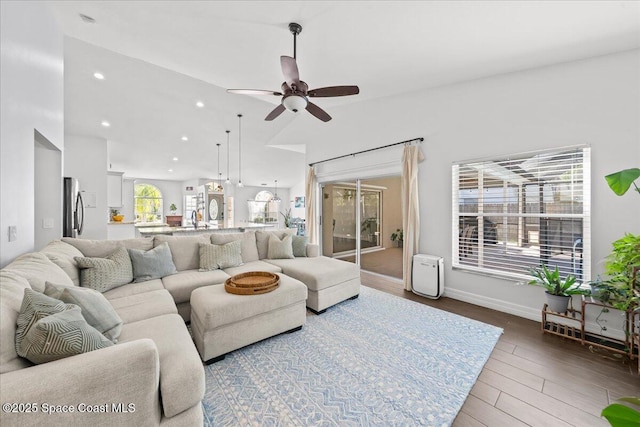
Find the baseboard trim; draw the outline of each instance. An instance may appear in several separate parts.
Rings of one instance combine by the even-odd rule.
[[[520,317],[539,322],[541,321],[541,309],[536,309],[529,307],[511,303],[505,301],[451,288],[445,288],[444,294],[443,296],[469,303]]]

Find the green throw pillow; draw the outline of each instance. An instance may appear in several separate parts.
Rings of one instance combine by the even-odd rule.
[[[82,311],[82,315],[89,325],[93,327],[111,341],[115,343],[121,332],[123,322],[117,313],[106,298],[99,292],[92,289],[73,286],[62,286],[46,282],[45,295],[62,301],[69,304],[74,304],[80,307]]]
[[[279,239],[276,235],[272,234],[269,238],[268,245],[268,252],[267,259],[290,259],[294,258],[292,242],[292,235],[288,234],[281,239]]]
[[[137,249],[128,249],[132,265],[133,271],[134,282],[141,282],[156,279],[178,273],[173,261],[171,252],[168,243],[165,242],[148,251]]]
[[[241,248],[241,240],[237,240],[221,245],[199,243],[199,252],[200,258],[199,271],[207,271],[232,267],[242,265]]]
[[[293,253],[294,257],[307,257],[306,250],[307,246],[309,242],[309,236],[298,236],[294,235],[292,241]]]
[[[24,337],[34,325],[39,320],[50,315],[68,310],[75,307],[75,306],[50,297],[29,288],[25,288],[21,307],[16,322],[16,332],[15,341],[16,349],[19,348]]]
[[[132,262],[126,249],[123,245],[105,258],[87,257],[74,257],[81,271],[80,277],[81,286],[93,289],[103,293],[109,290],[132,282],[133,278]]]
[[[86,322],[82,315],[79,307],[73,305],[73,308],[47,316],[36,321],[23,338],[17,349],[17,354],[37,364],[44,363],[83,353],[111,346],[114,344]]]

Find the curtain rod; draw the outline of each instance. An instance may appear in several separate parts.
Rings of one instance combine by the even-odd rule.
[[[360,151],[349,154],[339,156],[319,161],[308,164],[311,167],[318,164],[327,162],[347,157],[355,156],[356,155],[378,150],[394,146],[403,144],[407,144],[415,141],[424,142],[424,137],[418,137],[420,138],[415,138],[378,147]]]

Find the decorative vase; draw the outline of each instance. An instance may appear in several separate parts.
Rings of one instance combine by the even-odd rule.
[[[566,313],[571,296],[553,295],[545,291],[547,296],[548,310],[558,313]]]
[[[114,215],[112,216],[112,220],[115,222],[120,222],[124,219],[124,215],[118,214],[120,215]]]

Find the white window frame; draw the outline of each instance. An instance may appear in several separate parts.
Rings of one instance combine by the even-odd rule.
[[[454,269],[509,279],[531,280],[527,267],[523,266],[516,271],[511,271],[516,263],[516,257],[508,248],[507,238],[499,242],[498,250],[485,249],[485,223],[488,217],[502,217],[505,226],[509,218],[518,218],[518,241],[511,249],[522,249],[522,223],[528,218],[571,220],[581,219],[582,223],[581,238],[582,251],[581,256],[580,282],[585,283],[591,280],[591,195],[590,146],[580,145],[488,158],[467,160],[454,162],[452,166],[452,265]],[[560,163],[550,161],[546,164],[544,159],[573,153],[581,153],[582,181],[576,181],[568,187],[571,196],[576,194],[582,201],[582,212],[574,213],[524,213],[522,199],[526,191],[524,185],[535,185],[544,193],[544,179],[523,181],[524,176],[512,172],[512,167],[522,160],[531,159],[543,159],[536,169],[538,176],[542,176]],[[503,211],[499,213],[485,213],[484,195],[486,191],[483,187],[485,173],[490,175],[493,180],[500,175],[504,185],[503,200]],[[467,187],[468,191],[476,190],[477,198],[477,212],[470,213],[460,212],[461,197],[460,192],[461,185],[465,188],[464,177],[461,183],[460,174],[461,167],[466,177],[470,177],[469,170],[477,170],[477,187]],[[477,252],[471,260],[464,260],[468,249],[460,246],[468,242],[460,233],[461,218],[476,220],[477,236],[473,249]],[[518,212],[508,212],[509,192],[509,182],[512,188],[517,180],[520,185],[516,191],[518,202]],[[495,190],[491,198],[494,207],[498,203],[495,196],[501,192]],[[542,244],[539,243],[538,266],[542,261]],[[518,257],[518,263],[524,263],[522,253]],[[572,257],[573,262],[576,248],[574,243]],[[553,263],[547,263],[548,268],[556,267]],[[574,263],[572,273],[577,270]],[[490,254],[485,257],[485,250]],[[493,262],[492,266],[484,265]],[[550,245],[544,250],[549,251]],[[504,250],[499,250],[504,245]],[[531,256],[533,262],[535,257]]]
[[[164,211],[163,196],[162,192],[159,187],[153,184],[145,182],[134,183],[134,216],[136,217],[135,224],[160,224],[164,223]],[[154,221],[148,221],[144,220],[138,221],[136,209],[137,209],[137,199],[148,200],[159,200],[159,218]],[[153,187],[157,190],[161,197],[140,197],[136,196],[135,187],[139,185],[144,185]],[[144,216],[145,220],[149,215],[158,215],[158,213],[148,212],[145,211]]]

